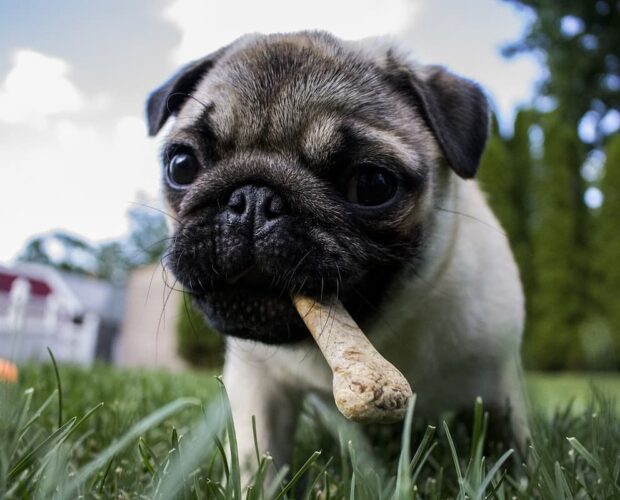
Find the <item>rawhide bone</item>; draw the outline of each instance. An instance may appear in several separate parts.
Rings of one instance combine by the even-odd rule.
[[[392,423],[404,419],[408,400],[412,395],[411,387],[402,374],[390,363],[379,354],[340,302],[334,298],[324,304],[302,296],[294,296],[293,301],[298,312],[317,343],[333,373],[333,392],[336,405],[341,413],[350,420],[361,422]]]

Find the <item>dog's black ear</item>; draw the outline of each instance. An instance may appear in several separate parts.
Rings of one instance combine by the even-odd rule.
[[[473,178],[476,174],[489,132],[489,107],[486,97],[478,85],[464,78],[459,77],[438,66],[423,66],[418,69],[398,65],[397,74],[398,87],[408,93],[409,96],[436,138],[445,157],[454,171],[463,178]],[[397,68],[392,64],[392,70]]]
[[[214,53],[192,62],[183,67],[174,75],[162,85],[153,91],[149,96],[147,100],[146,111],[149,135],[153,136],[157,134],[166,122],[169,117],[176,114],[195,88],[202,78],[213,66],[224,51],[224,48]]]

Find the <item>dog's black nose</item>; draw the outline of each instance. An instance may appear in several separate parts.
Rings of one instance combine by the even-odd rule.
[[[229,223],[252,227],[255,234],[262,229],[286,213],[286,205],[282,197],[269,187],[263,186],[246,185],[236,189],[230,196],[227,206],[225,209]]]

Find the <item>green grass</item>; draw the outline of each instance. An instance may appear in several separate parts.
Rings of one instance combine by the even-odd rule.
[[[566,373],[547,374],[537,373],[530,373],[527,379],[527,385],[532,407],[536,410],[545,413],[550,416],[558,407],[563,406],[572,401],[572,411],[577,414],[586,411],[591,401],[593,388],[605,395],[611,396],[616,395],[615,408],[620,411],[620,374],[610,373],[592,373],[588,374]]]
[[[547,376],[534,373],[527,378],[534,408],[534,441],[524,465],[509,449],[484,446],[486,419],[481,405],[477,404],[472,428],[450,419],[427,428],[424,424],[389,427],[362,428],[348,423],[329,407],[316,398],[307,399],[295,441],[295,456],[290,470],[276,470],[268,456],[257,454],[258,473],[249,492],[242,491],[235,441],[224,389],[211,374],[173,374],[96,366],[91,369],[59,366],[60,390],[52,365],[22,366],[19,385],[0,385],[0,498],[231,498],[244,499],[297,498],[348,499],[540,498],[579,499],[620,498],[620,418],[617,405],[602,393],[620,394],[620,376],[606,376],[594,381],[603,391],[593,397],[590,382],[580,375]],[[407,417],[417,423],[413,405]]]

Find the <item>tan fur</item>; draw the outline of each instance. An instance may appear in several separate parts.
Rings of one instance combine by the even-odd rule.
[[[165,142],[185,144],[196,151],[203,167],[199,177],[183,194],[167,193],[171,211],[186,222],[202,207],[218,206],[232,187],[259,179],[261,184],[278,187],[304,219],[305,228],[325,253],[366,258],[379,243],[365,236],[368,229],[396,236],[414,257],[404,263],[384,293],[385,305],[365,331],[377,349],[407,377],[417,395],[416,416],[435,417],[443,411],[469,409],[479,395],[488,406],[512,413],[513,433],[521,445],[529,434],[521,385],[519,350],[524,319],[524,301],[518,272],[505,235],[474,180],[463,179],[473,176],[486,136],[486,103],[477,86],[435,67],[425,67],[412,63],[401,52],[384,44],[343,42],[325,33],[303,33],[294,35],[247,36],[219,52],[208,72],[193,85],[191,96],[172,112],[177,117]],[[250,461],[253,453],[252,415],[256,416],[259,447],[272,453],[278,466],[289,461],[293,431],[301,400],[308,391],[331,392],[331,373],[317,347],[308,342],[276,346],[229,337],[224,375],[231,401],[242,456]],[[327,177],[345,167],[329,162],[344,141],[343,126],[367,143],[358,153],[362,162],[388,158],[409,174],[422,173],[425,180],[390,217],[364,218],[336,198],[342,195]],[[207,120],[212,138],[199,135]],[[151,129],[156,131],[162,116],[153,116]],[[368,270],[351,268],[352,279]]]

